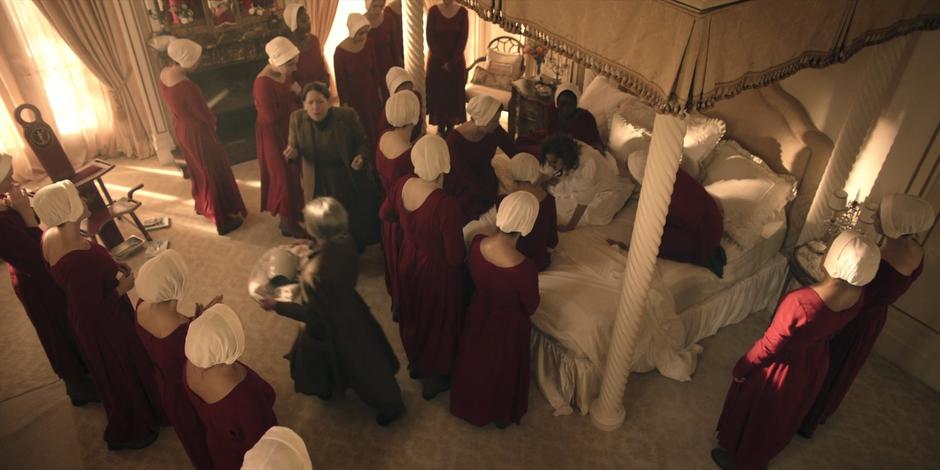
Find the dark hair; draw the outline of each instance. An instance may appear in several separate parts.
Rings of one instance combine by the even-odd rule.
[[[576,168],[579,164],[579,156],[580,150],[576,141],[570,136],[566,134],[556,134],[547,138],[543,141],[541,149],[544,161],[546,155],[550,153],[554,155],[562,161],[566,170],[570,170]]]
[[[306,84],[303,88],[301,93],[302,101],[306,101],[307,94],[311,91],[315,91],[323,96],[328,100],[331,98],[330,90],[329,85],[323,82],[315,81]]]

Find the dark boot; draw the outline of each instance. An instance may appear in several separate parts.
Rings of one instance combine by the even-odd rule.
[[[159,433],[155,430],[152,434],[140,439],[123,443],[111,444],[113,443],[108,443],[108,450],[112,451],[131,450],[142,449],[147,447],[157,440]]]
[[[449,378],[445,376],[438,376],[429,378],[421,379],[422,387],[422,397],[426,400],[432,400],[440,393],[449,389]]]
[[[64,381],[66,388],[66,392],[70,399],[73,406],[82,406],[88,403],[101,401],[90,375],[86,375],[78,380]]]
[[[405,412],[405,407],[403,403],[400,403],[398,407],[395,408],[390,411],[386,411],[382,412],[376,414],[376,423],[380,426],[385,427],[400,418]]]
[[[719,448],[714,448],[711,452],[712,459],[721,469],[726,470],[733,470],[734,464],[734,459],[732,455],[726,450]]]

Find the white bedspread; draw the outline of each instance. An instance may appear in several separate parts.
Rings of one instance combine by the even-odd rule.
[[[559,245],[553,253],[551,266],[540,275],[541,305],[532,318],[534,327],[553,338],[573,356],[586,359],[598,367],[605,363],[620,296],[626,253],[608,245],[607,238],[629,243],[638,201],[634,196],[609,225],[579,228],[574,231],[560,234]],[[775,255],[781,245],[784,229],[777,234],[729,261],[723,280],[704,268],[660,259],[651,284],[644,321],[631,370],[644,373],[656,367],[662,375],[681,381],[690,380],[696,365],[696,355],[702,349],[695,344],[701,331],[715,331],[723,325],[696,325],[697,332],[689,332],[677,313],[724,290],[750,275]]]

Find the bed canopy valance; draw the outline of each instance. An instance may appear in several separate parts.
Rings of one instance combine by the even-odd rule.
[[[707,0],[459,0],[487,20],[497,23],[506,30],[545,42],[551,49],[617,81],[625,90],[639,97],[658,112],[672,114],[711,107],[716,101],[781,80],[804,68],[818,68],[846,60],[861,49],[912,32],[940,27],[940,2],[932,0],[749,0],[736,2]],[[702,10],[689,4],[711,5],[725,4]]]

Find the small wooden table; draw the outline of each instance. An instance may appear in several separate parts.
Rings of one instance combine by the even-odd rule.
[[[555,87],[547,84],[543,85],[549,88],[550,92],[547,96],[539,94],[536,90],[538,81],[522,78],[512,82],[509,108],[509,126],[508,133],[512,139],[544,129],[544,117],[546,108],[552,104]]]

